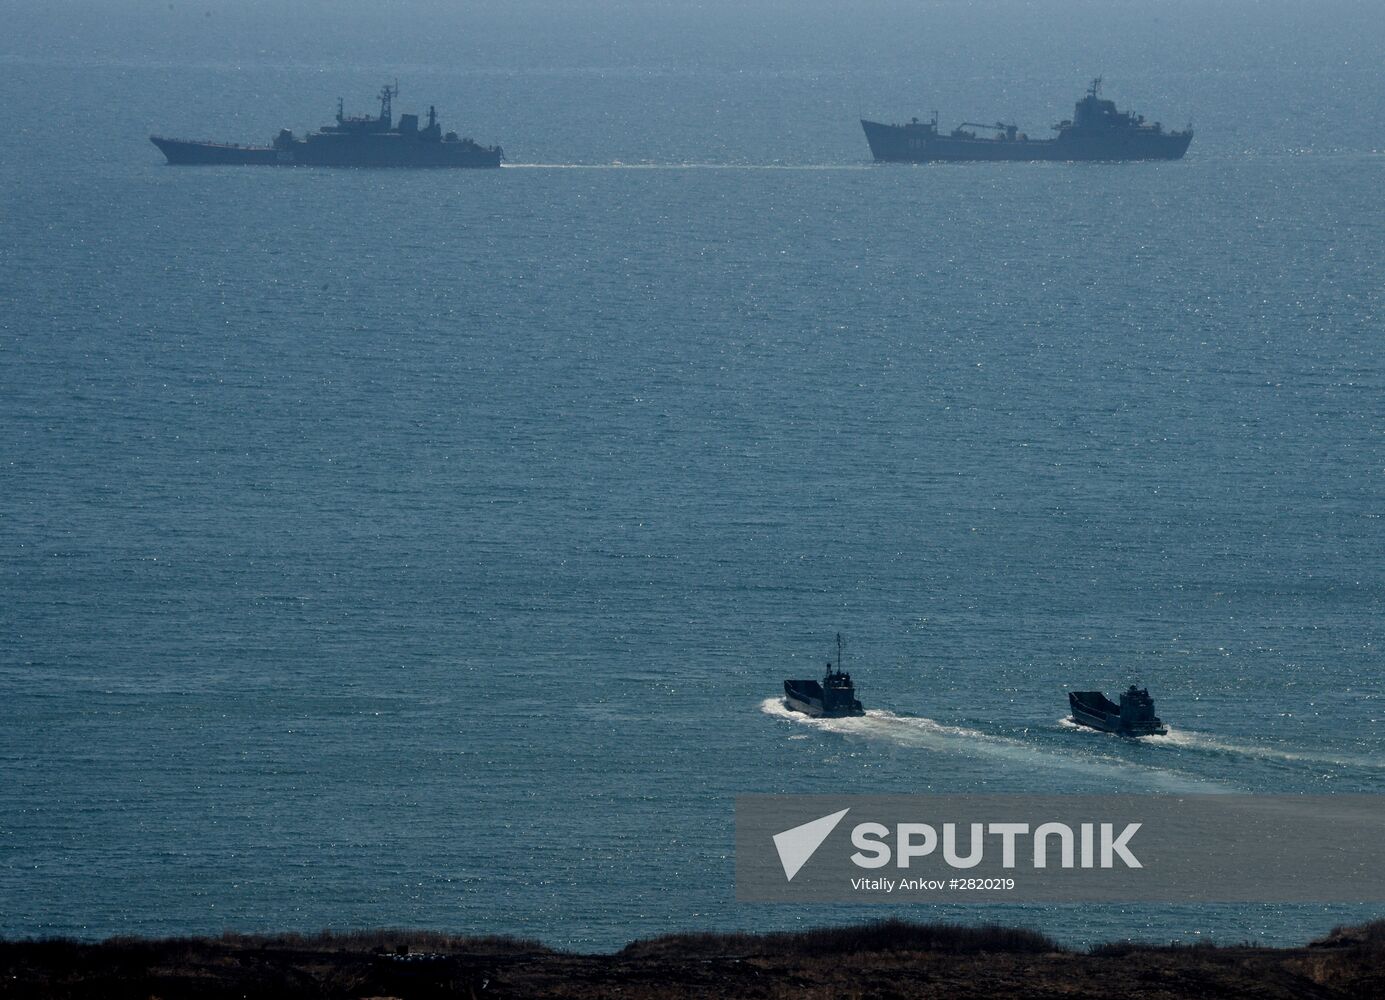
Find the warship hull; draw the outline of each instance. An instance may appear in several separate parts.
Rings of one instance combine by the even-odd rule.
[[[408,168],[495,168],[500,166],[504,153],[497,147],[481,147],[466,141],[420,141],[396,134],[384,133],[361,138],[356,136],[314,136],[309,140],[298,139],[264,148],[151,137],[151,142],[164,153],[170,165],[253,165],[276,166]]]
[[[277,165],[276,150],[272,147],[256,147],[208,142],[200,142],[170,139],[151,135],[151,141],[165,156],[169,164],[180,165]]]
[[[1045,161],[1070,162],[1114,162],[1182,159],[1192,139],[1191,133],[1168,133],[1155,135],[1067,136],[1051,139],[999,139],[958,137],[936,133],[924,126],[884,124],[863,119],[861,123],[875,162],[929,163],[942,162],[1022,162]]]

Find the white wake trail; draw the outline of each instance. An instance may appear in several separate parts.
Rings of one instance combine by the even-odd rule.
[[[605,163],[525,163],[505,162],[501,169],[512,170],[696,170],[723,171],[858,171],[872,169],[872,165],[866,163],[844,164],[777,164],[670,162],[658,163],[628,163],[616,161]]]
[[[1146,737],[1146,741],[1152,745],[1239,755],[1271,760],[1381,769],[1385,769],[1385,759],[1346,753],[1341,754],[1297,749],[1286,749],[1267,745],[1221,738],[1198,732],[1170,727],[1167,735]]]
[[[1043,767],[1105,779],[1136,777],[1161,790],[1191,792],[1228,791],[1227,785],[1167,769],[1109,759],[1095,759],[1089,754],[1047,750],[1011,737],[996,735],[969,728],[944,724],[924,717],[902,716],[883,710],[868,710],[864,716],[840,718],[814,718],[789,709],[780,698],[768,698],[761,703],[761,711],[770,716],[817,730],[954,755],[1010,761],[1028,768]]]

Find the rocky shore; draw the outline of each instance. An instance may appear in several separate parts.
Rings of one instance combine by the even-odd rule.
[[[854,927],[830,928],[791,934],[689,934],[635,942],[616,954],[589,955],[554,951],[537,943],[504,938],[457,937],[414,931],[170,939],[113,939],[98,943],[48,940],[0,941],[0,997],[166,1000],[288,996],[311,998],[633,998],[858,998],[862,1000],[1023,997],[1084,998],[1361,998],[1385,997],[1385,921],[1337,931],[1304,947],[1107,945],[1086,951],[1067,950],[1031,930],[916,924],[893,920]]]

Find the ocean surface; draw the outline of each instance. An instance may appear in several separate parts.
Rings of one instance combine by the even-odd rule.
[[[1028,924],[1076,944],[1116,938],[1300,941],[1379,909],[1341,906],[748,907],[734,902],[732,797],[745,792],[1385,792],[1385,85],[1379,72],[1385,13],[1368,3],[788,5],[482,4],[462,15],[439,6],[169,6],[124,0],[49,10],[23,2],[0,53],[6,124],[0,167],[0,935],[104,935],[399,926],[524,935],[586,950],[683,929],[793,927],[890,915]],[[1182,163],[874,167],[855,119],[1011,117],[1040,135],[1101,71],[1110,98],[1198,135]],[[510,165],[490,172],[172,169],[145,139],[151,132],[249,142],[328,121],[338,94],[360,111],[397,75],[405,111],[437,104],[445,127],[505,146]],[[1067,689],[1121,687],[1148,683],[1171,734],[1135,743],[1065,726]],[[794,718],[778,702],[782,678],[818,672],[840,630],[869,714],[849,721]]]

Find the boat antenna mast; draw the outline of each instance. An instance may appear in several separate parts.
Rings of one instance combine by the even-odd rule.
[[[382,89],[379,96],[381,107],[379,120],[388,124],[392,124],[392,100],[399,92],[397,78],[392,86],[387,83]]]
[[[836,667],[838,673],[841,673],[843,668],[842,657],[842,638],[839,632],[836,635],[837,656]]]
[[[1103,80],[1103,76],[1099,76],[1094,78],[1090,86],[1088,93],[1092,98],[1097,98],[1099,95]]]

